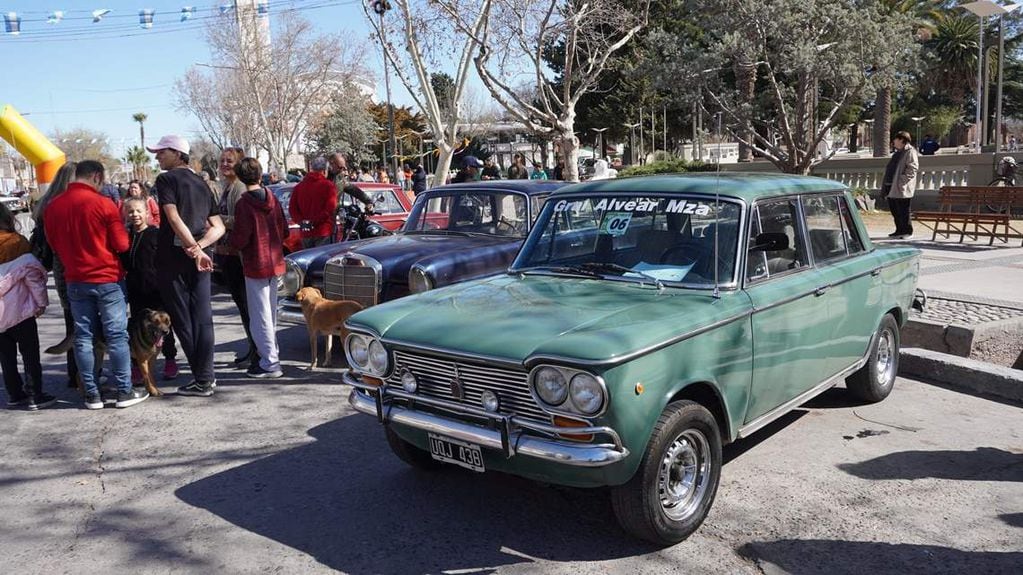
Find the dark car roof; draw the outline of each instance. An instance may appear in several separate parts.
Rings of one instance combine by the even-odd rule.
[[[418,196],[449,192],[455,190],[474,189],[492,191],[500,190],[521,192],[529,195],[548,194],[568,184],[568,182],[554,181],[515,179],[517,180],[498,180],[458,183],[435,187],[419,194]]]
[[[729,172],[713,173],[694,173],[672,174],[590,181],[560,189],[555,195],[598,192],[619,193],[693,193],[734,197],[750,202],[763,198],[798,193],[832,191],[846,188],[839,182],[822,178],[785,174]]]

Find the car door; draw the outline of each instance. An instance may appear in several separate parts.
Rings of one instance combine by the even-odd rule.
[[[752,302],[753,364],[752,384],[746,417],[747,423],[767,413],[813,387],[827,376],[827,344],[831,333],[827,305],[816,290],[822,283],[820,272],[812,267],[804,231],[798,197],[788,197],[759,202],[751,212],[750,238],[754,238],[761,232],[784,233],[789,239],[787,248],[771,251],[750,251],[747,255],[745,290]]]
[[[838,374],[864,356],[879,317],[878,308],[882,304],[877,266],[865,254],[864,242],[855,224],[847,196],[841,193],[804,196],[803,207],[814,265],[822,277],[821,290],[826,291],[822,298],[827,304],[832,332],[828,339],[829,375]]]

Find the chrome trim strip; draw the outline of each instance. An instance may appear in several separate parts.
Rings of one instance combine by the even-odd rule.
[[[357,412],[377,416],[383,424],[395,423],[473,443],[490,449],[502,451],[508,456],[520,455],[577,467],[602,467],[622,460],[629,455],[629,450],[623,446],[617,433],[609,427],[566,428],[521,421],[514,417],[497,417],[491,413],[451,403],[451,408],[459,412],[479,412],[479,416],[501,424],[502,430],[489,429],[392,404],[381,400],[382,395],[407,398],[414,397],[391,388],[379,388],[362,384],[346,372],[343,376],[343,382],[354,387],[349,396],[349,403]],[[543,438],[524,434],[521,430],[514,431],[508,430],[512,426],[540,431],[546,433],[583,434],[606,434],[613,440],[614,444],[590,444]],[[415,396],[414,401],[428,404],[445,403]],[[362,391],[377,395],[373,397],[365,396]]]
[[[284,322],[304,325],[305,321],[304,314],[283,307],[279,307],[277,313],[278,322]]]
[[[771,303],[760,307],[756,307],[753,309],[753,313],[757,313],[769,310],[795,301],[812,295],[816,295],[817,290],[821,287],[828,287],[826,286],[818,286],[809,290]]]
[[[383,343],[396,349],[414,352],[423,352],[428,355],[430,354],[438,356],[445,359],[462,359],[512,368],[520,370],[523,368],[523,364],[510,359],[450,350],[432,346],[419,344],[409,344],[396,340],[385,338],[379,338]],[[355,331],[367,330],[361,326]]]
[[[543,354],[528,356],[524,362],[527,367],[531,367],[538,363],[546,361],[556,362],[562,365],[588,367],[602,367],[611,366],[628,361],[699,335],[750,316],[754,313],[751,309],[700,328],[695,329],[663,341],[615,358],[599,360],[583,360],[571,357]]]
[[[866,354],[854,364],[789,401],[758,417],[740,428],[737,433],[736,440],[747,437],[793,409],[834,386],[840,381],[866,364],[869,358],[869,353],[873,346],[873,337]]]

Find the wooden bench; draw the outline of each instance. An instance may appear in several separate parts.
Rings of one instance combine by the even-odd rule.
[[[959,235],[959,242],[963,242],[967,237],[974,240],[984,237],[990,238],[988,245],[992,245],[996,238],[1006,244],[1011,239],[1023,239],[1023,232],[1013,226],[1012,219],[1013,212],[1023,208],[1023,187],[1008,187],[974,186],[960,187],[946,186],[939,189],[939,211],[918,211],[912,213],[912,219],[933,230],[932,241],[940,234],[946,239],[955,234]]]

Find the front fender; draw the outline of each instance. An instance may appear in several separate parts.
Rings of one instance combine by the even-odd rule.
[[[521,242],[517,241],[500,245],[450,252],[423,257],[414,264],[425,271],[433,282],[434,287],[439,287],[495,274],[507,270],[519,249]]]

